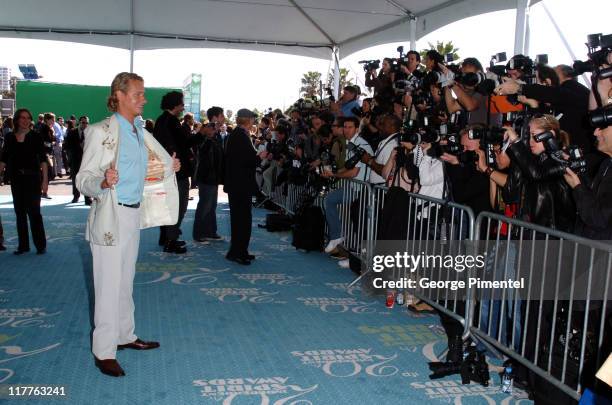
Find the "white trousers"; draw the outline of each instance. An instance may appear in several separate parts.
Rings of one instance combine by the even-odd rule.
[[[95,295],[95,307],[92,352],[100,360],[116,358],[117,345],[130,343],[137,339],[135,334],[134,305],[132,294],[136,263],[138,256],[140,236],[140,209],[118,206],[119,222],[119,244],[115,246],[106,246],[90,244],[93,257],[93,272]]]

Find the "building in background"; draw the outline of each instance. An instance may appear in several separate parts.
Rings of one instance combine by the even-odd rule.
[[[0,92],[7,92],[11,90],[10,80],[11,78],[11,71],[8,67],[0,66]]]
[[[183,85],[184,105],[185,109],[185,113],[189,112],[193,114],[195,120],[200,122],[200,108],[201,86],[202,75],[193,73],[184,80]]]

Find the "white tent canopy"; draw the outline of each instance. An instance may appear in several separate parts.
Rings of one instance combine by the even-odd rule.
[[[410,41],[414,47],[417,39],[449,23],[468,17],[497,10],[525,8],[529,0],[171,0],[35,0],[3,0],[0,4],[0,36],[5,37],[54,40],[85,43],[135,50],[144,50],[168,48],[229,48],[268,51],[329,59],[331,50],[337,47],[342,58],[364,48],[389,42]]]

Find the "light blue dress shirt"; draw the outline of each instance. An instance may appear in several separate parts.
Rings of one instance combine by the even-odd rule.
[[[133,124],[119,114],[115,113],[119,126],[119,155],[117,165],[117,170],[119,174],[119,181],[116,186],[117,199],[119,203],[128,204],[135,204],[141,202],[144,189],[144,183],[147,167],[148,152],[144,143],[143,122],[140,117],[136,117]]]

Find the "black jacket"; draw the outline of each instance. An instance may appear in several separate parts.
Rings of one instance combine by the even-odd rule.
[[[514,166],[512,170],[519,169],[523,179],[516,184],[521,186],[522,190],[513,190],[510,185],[510,192],[521,192],[520,210],[521,219],[539,225],[570,233],[573,232],[576,216],[576,209],[569,186],[560,174],[551,174],[550,170],[558,164],[544,153],[538,156],[534,155],[523,142],[517,142],[508,147],[507,152]],[[511,175],[507,178],[511,181],[516,177]]]
[[[176,152],[176,157],[180,160],[181,168],[177,174],[177,179],[184,179],[190,177],[192,172],[191,163],[191,153],[188,135],[180,123],[179,119],[165,110],[156,120],[153,134],[155,138],[165,149],[171,155]]]
[[[535,84],[531,85],[525,85],[523,88],[523,93],[526,97],[550,104],[555,111],[563,114],[559,122],[562,129],[570,134],[571,143],[579,146],[587,153],[594,149],[593,144],[594,137],[592,136],[593,130],[590,126],[588,119],[589,89],[578,82],[574,80],[567,80],[559,86],[552,87]]]
[[[466,205],[472,209],[476,218],[482,211],[491,211],[490,198],[489,194],[490,182],[487,175],[477,171],[474,164],[460,164],[458,165],[446,164],[445,168],[450,184],[450,196],[453,201],[459,204]]]
[[[600,166],[599,170],[591,185],[581,184],[574,188],[573,194],[577,207],[578,215],[576,223],[576,233],[581,236],[592,239],[605,240],[612,240],[612,158],[608,157]]]
[[[223,180],[225,168],[223,149],[216,137],[210,138],[207,137],[200,145],[198,149],[198,153],[197,166],[195,172],[195,177],[197,182],[209,185],[216,185],[223,184]]]
[[[257,155],[256,150],[252,143],[248,132],[240,127],[236,127],[228,136],[226,141],[225,160],[225,168],[224,191],[229,194],[254,196],[253,195],[257,194],[258,188],[255,177],[256,172],[256,168],[260,160]]]
[[[40,164],[47,161],[46,152],[41,134],[35,131],[30,131],[24,138],[23,148],[18,148],[17,139],[14,133],[8,133],[5,137],[4,147],[0,157],[0,161],[6,164],[7,178],[13,178],[21,173],[30,174],[39,174],[41,169]]]
[[[63,147],[67,154],[72,168],[76,168],[77,171],[80,166],[83,154],[83,145],[78,128],[75,128],[68,131],[64,140]]]

